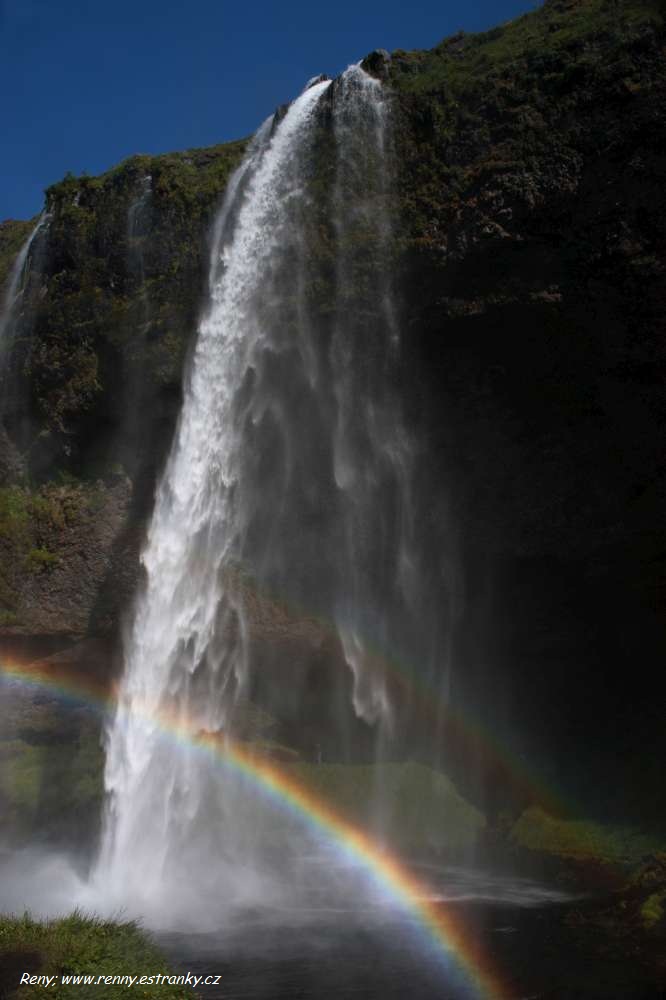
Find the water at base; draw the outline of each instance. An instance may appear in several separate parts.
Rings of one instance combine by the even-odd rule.
[[[424,942],[422,927],[395,908],[350,895],[333,906],[319,898],[302,907],[266,906],[236,908],[224,924],[187,928],[178,921],[169,929],[168,913],[152,928],[173,972],[211,978],[197,987],[196,994],[206,1000],[352,1000],[402,1000],[406,995],[415,1000],[468,1000],[479,995],[472,987],[450,976],[445,964]],[[435,899],[446,901],[447,911],[490,965],[502,970],[504,1000],[551,1000],[574,997],[580,1000],[658,1000],[660,995],[648,968],[614,953],[611,940],[594,952],[582,947],[564,918],[573,896],[532,879],[478,870],[428,864],[426,875]],[[73,906],[99,913],[99,900],[77,868],[64,860],[33,850],[0,856],[0,912],[24,912],[51,917],[71,912]],[[99,914],[117,919],[128,915],[117,909]],[[347,886],[353,885],[354,872],[333,872],[348,877]]]
[[[420,924],[401,910],[352,893],[336,902],[314,898],[301,908],[262,905],[235,908],[223,924],[184,928],[179,920],[169,927],[168,912],[152,928],[173,973],[212,977],[207,984],[202,979],[195,993],[205,1000],[366,1000],[435,1000],[471,1000],[480,994],[456,975],[429,946]],[[617,940],[595,925],[595,947],[581,947],[580,930],[572,927],[567,916],[577,897],[536,880],[495,871],[431,864],[414,866],[432,888],[432,898],[443,902],[449,916],[489,966],[501,971],[503,1000],[659,1000],[661,995],[652,971],[639,954],[634,961],[617,948]],[[31,912],[50,917],[71,912],[72,906],[99,913],[99,903],[85,879],[68,861],[34,851],[0,855],[0,912]],[[358,873],[332,868],[350,890]],[[118,910],[99,914],[117,919],[128,915]]]
[[[360,868],[323,852],[302,857],[303,870],[310,870],[310,894],[297,905],[285,905],[284,897],[272,904],[267,898],[258,906],[237,906],[230,915],[224,907],[219,910],[217,923],[211,926],[210,913],[201,914],[206,918],[184,927],[179,909],[147,911],[145,922],[150,929],[165,932],[203,933],[224,928],[225,940],[236,946],[243,927],[249,921],[266,921],[267,925],[298,925],[327,923],[332,915],[372,922],[396,919],[396,906],[378,891],[372,892]],[[125,908],[104,907],[94,885],[87,879],[85,863],[78,864],[66,855],[35,847],[22,850],[0,850],[0,912],[22,912],[27,909],[36,917],[53,917],[67,914],[75,907],[104,916],[129,915]],[[570,893],[532,878],[484,869],[414,863],[413,870],[425,876],[423,880],[429,887],[428,900],[450,904],[489,905],[535,909],[546,907],[575,898]],[[330,892],[329,880],[339,886],[335,895]]]
[[[610,943],[596,950],[582,948],[566,925],[564,905],[521,907],[504,902],[486,904],[454,904],[451,911],[492,967],[502,970],[501,983],[480,993],[455,983],[431,957],[408,921],[389,914],[369,920],[349,912],[303,925],[281,917],[279,924],[265,915],[250,915],[222,942],[219,935],[160,935],[159,942],[176,970],[202,976],[200,991],[203,1000],[402,1000],[465,1000],[473,996],[500,996],[508,1000],[661,1000],[663,993],[649,970],[617,953]]]

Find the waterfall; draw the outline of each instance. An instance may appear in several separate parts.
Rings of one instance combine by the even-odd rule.
[[[333,470],[342,505],[345,553],[343,573],[336,592],[334,612],[346,658],[354,677],[353,703],[358,714],[371,723],[391,724],[391,708],[382,675],[371,669],[367,637],[372,636],[374,645],[386,650],[400,645],[396,631],[409,621],[403,605],[411,592],[410,558],[413,548],[409,486],[411,475],[411,450],[389,375],[389,361],[398,341],[398,326],[391,285],[390,246],[390,218],[386,201],[391,197],[390,156],[390,123],[387,102],[380,82],[354,66],[340,78],[333,124],[338,154],[333,199],[333,221],[337,246],[336,273],[336,310],[331,351],[331,382],[336,403],[332,428]],[[371,351],[359,352],[359,341],[374,339]],[[377,304],[373,323],[368,316],[368,300]],[[354,247],[361,240],[363,253]]]
[[[143,247],[143,241],[150,231],[151,216],[150,205],[152,193],[152,175],[145,175],[141,179],[137,195],[130,203],[127,215],[127,261],[128,271],[135,281],[140,290],[139,295],[141,316],[144,329],[149,320],[150,308],[145,285],[145,267]]]
[[[238,732],[243,711],[261,709],[312,726],[316,757],[346,754],[344,743],[354,728],[390,733],[393,706],[381,671],[372,661],[372,648],[403,647],[416,633],[411,585],[414,572],[413,521],[409,491],[411,446],[390,380],[399,331],[390,283],[390,125],[387,102],[380,84],[354,65],[333,83],[317,77],[290,106],[262,124],[230,184],[215,226],[210,271],[210,301],[200,325],[186,381],[182,413],[160,485],[142,559],[146,579],[128,633],[116,716],[108,731],[105,779],[107,803],[101,850],[93,880],[109,900],[154,920],[217,906],[280,897],[290,859],[303,847],[293,831],[283,839],[248,787],[207,762],[194,750],[165,739],[158,720],[164,716],[191,732]],[[308,682],[310,663],[298,668],[278,646],[260,649],[254,639],[251,606],[258,594],[269,594],[331,625],[339,652],[329,689]],[[275,854],[282,856],[281,880],[276,873]]]
[[[48,213],[42,212],[26,240],[21,247],[12,267],[0,311],[0,360],[4,357],[9,348],[15,320],[25,283],[25,273],[32,243],[43,226],[48,224],[50,217]]]
[[[128,211],[127,228],[129,240],[145,235],[146,231],[146,227],[144,223],[144,215],[152,193],[152,176],[148,174],[142,177],[140,182],[138,194],[131,202]]]

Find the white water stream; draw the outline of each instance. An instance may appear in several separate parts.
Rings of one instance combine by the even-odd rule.
[[[25,281],[25,271],[33,241],[43,226],[48,224],[50,217],[47,212],[42,212],[36,224],[21,247],[15,259],[8,278],[0,312],[0,362],[9,347],[12,330],[21,298]]]
[[[106,772],[107,808],[101,853],[91,882],[106,901],[155,921],[189,919],[224,905],[279,901],[294,890],[298,860],[308,845],[299,831],[281,825],[244,779],[231,775],[184,741],[165,735],[163,722],[192,734],[233,732],[235,715],[256,682],[264,692],[263,710],[288,702],[298,724],[311,722],[303,691],[276,661],[259,662],[253,648],[247,588],[275,594],[328,620],[342,651],[339,690],[346,691],[347,706],[324,706],[341,724],[327,726],[327,750],[341,751],[352,702],[357,719],[390,733],[392,709],[381,671],[369,666],[368,642],[387,648],[414,634],[412,524],[409,494],[410,445],[387,374],[398,337],[388,258],[390,176],[388,111],[380,84],[353,66],[338,80],[313,82],[285,111],[262,124],[232,181],[216,225],[210,272],[210,305],[200,325],[173,447],[159,487],[144,553],[145,585],[137,601],[127,640],[118,711],[108,736]],[[317,192],[318,169],[322,134],[332,141],[329,192]],[[331,261],[312,265],[313,245],[329,253]]]

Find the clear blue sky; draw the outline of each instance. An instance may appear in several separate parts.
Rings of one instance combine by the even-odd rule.
[[[309,77],[322,72],[334,75],[375,48],[428,48],[456,30],[480,31],[538,6],[535,0],[333,0],[65,0],[0,0],[0,93],[2,97],[2,150],[0,156],[0,218],[26,218],[40,211],[43,189],[67,172],[96,174],[134,153],[154,153],[212,144],[249,134],[273,108],[295,96]]]

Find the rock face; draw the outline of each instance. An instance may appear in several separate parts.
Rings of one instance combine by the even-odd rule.
[[[666,200],[663,189],[666,88],[663,13],[654,0],[551,0],[541,9],[482,35],[455,35],[428,52],[372,52],[363,65],[391,90],[396,159],[394,258],[401,291],[405,403],[431,463],[427,524],[434,552],[450,552],[445,530],[455,524],[459,612],[453,641],[455,696],[517,754],[541,759],[547,780],[557,786],[560,772],[580,775],[574,792],[599,807],[664,815],[658,765],[666,749],[657,711],[665,693],[656,666],[663,654],[663,334],[666,299]],[[66,178],[46,192],[52,219],[38,259],[33,262],[11,354],[0,452],[0,632],[6,635],[114,635],[138,579],[138,553],[157,475],[178,413],[182,372],[206,285],[209,227],[227,179],[244,148],[240,143],[165,157],[136,157],[99,178]],[[27,223],[0,225],[0,281],[30,228]],[[307,624],[289,619],[280,626],[296,643],[326,649]],[[493,760],[479,760],[477,798],[487,795]],[[612,798],[599,795],[600,777],[609,766],[618,768]],[[455,778],[457,750],[446,747]],[[469,783],[469,760],[458,764]]]
[[[42,635],[78,637],[111,630],[117,622],[125,601],[134,588],[138,569],[136,560],[138,537],[132,537],[131,514],[131,484],[125,476],[114,482],[57,486],[50,485],[35,493],[17,487],[4,490],[5,511],[4,531],[0,536],[3,593],[5,601],[4,631],[13,635],[35,636]]]
[[[11,350],[3,363],[0,450],[0,624],[6,634],[67,634],[74,636],[113,632],[137,581],[139,550],[156,475],[168,446],[179,407],[183,363],[206,289],[209,226],[229,175],[245,148],[241,142],[170,156],[133,158],[100,178],[67,178],[46,192],[50,221],[31,251],[20,303],[11,328]],[[0,225],[0,281],[4,281],[31,224],[9,222]]]
[[[454,685],[467,703],[480,702],[485,723],[510,744],[514,728],[526,735],[515,751],[534,757],[541,747],[546,780],[557,788],[564,773],[581,801],[620,812],[628,805],[618,789],[631,787],[656,817],[665,813],[661,792],[650,808],[646,789],[659,786],[652,760],[663,760],[665,749],[653,701],[665,697],[658,663],[664,652],[663,602],[664,470],[660,455],[663,432],[664,308],[666,301],[666,203],[660,188],[666,127],[663,16],[657,3],[579,3],[554,3],[482,36],[455,36],[428,53],[394,53],[390,78],[398,96],[404,280],[416,390],[414,404],[441,480],[449,483],[455,523],[462,527],[465,604],[456,638]],[[615,777],[606,796],[601,792],[603,769],[611,764]]]
[[[362,68],[368,73],[380,80],[387,80],[389,76],[391,57],[389,53],[384,49],[378,49],[369,54],[362,62]]]

